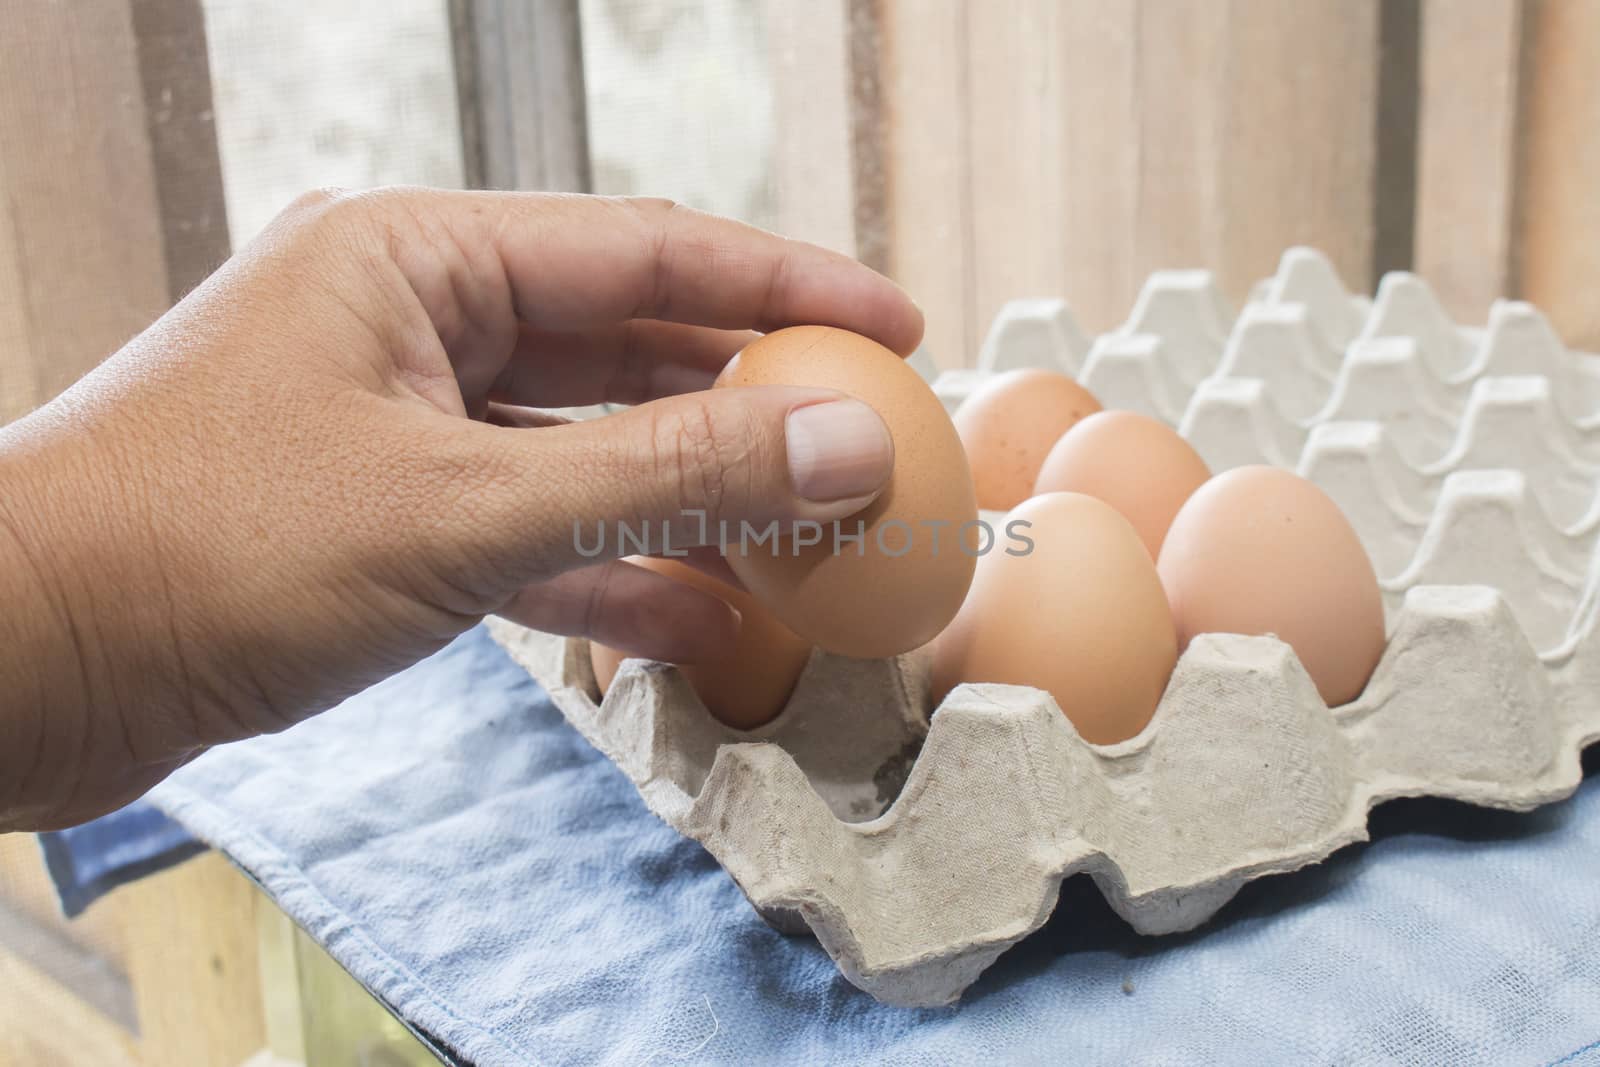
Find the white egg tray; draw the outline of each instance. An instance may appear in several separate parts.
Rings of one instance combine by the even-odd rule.
[[[1110,408],[1132,408],[1174,423],[1216,470],[1260,461],[1298,467],[1339,501],[1375,559],[1390,613],[1387,651],[1360,700],[1329,710],[1290,649],[1274,638],[1203,634],[1183,655],[1153,721],[1137,738],[1109,747],[1083,742],[1048,693],[1022,686],[961,685],[927,722],[927,654],[860,662],[816,652],[782,715],[757,731],[739,732],[716,723],[675,668],[630,659],[600,704],[585,644],[491,619],[491,632],[547,689],[569,720],[633,780],[651,811],[709,849],[767,920],[788,933],[812,932],[851,982],[886,1003],[923,1007],[953,1002],[1003,951],[1049,919],[1063,878],[1085,871],[1133,928],[1154,935],[1202,925],[1249,880],[1315,863],[1365,836],[1369,808],[1393,797],[1428,795],[1521,811],[1568,797],[1581,780],[1580,751],[1600,735],[1600,572],[1591,549],[1600,525],[1600,358],[1565,351],[1538,312],[1524,304],[1497,303],[1481,331],[1455,327],[1415,276],[1388,275],[1373,301],[1350,296],[1320,254],[1295,248],[1235,319],[1204,272],[1159,272],[1148,281],[1126,326],[1088,343],[1059,301],[1017,301],[999,315],[975,371],[946,372],[935,388],[953,406],[989,373],[1031,365],[1075,374]]]

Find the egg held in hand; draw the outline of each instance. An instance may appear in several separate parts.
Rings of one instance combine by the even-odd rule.
[[[962,404],[953,419],[971,469],[979,507],[988,510],[1008,510],[1032,495],[1041,465],[1055,443],[1081,419],[1101,410],[1101,404],[1085,389],[1066,375],[1039,369],[1019,369],[993,376],[972,393]]]
[[[656,557],[632,557],[627,561],[701,590],[727,602],[739,612],[741,622],[736,640],[718,654],[678,668],[713,716],[726,725],[740,729],[752,729],[774,719],[783,710],[810,655],[811,645],[772,617],[746,593],[685,564]],[[626,653],[591,642],[591,663],[602,694],[608,691]]]
[[[1051,493],[1031,498],[1006,515],[997,548],[982,557],[962,612],[934,645],[933,688],[937,700],[962,682],[985,682],[1032,686],[1050,693],[1081,736],[1092,743],[1109,744],[1132,738],[1150,723],[1178,659],[1177,636],[1154,564],[1131,523],[1103,501],[1078,493]]]
[[[1155,419],[1129,411],[1105,411],[1090,414],[1067,431],[1053,446],[1044,461],[1033,489],[1034,494],[1061,491],[1084,493],[1108,503],[1130,521],[1155,560],[1172,521],[1188,497],[1211,477],[1208,468],[1192,447],[1172,429]]]
[[[723,550],[730,567],[756,599],[792,630],[828,651],[857,658],[884,658],[927,644],[955,616],[973,576],[976,553],[960,546],[977,544],[977,514],[971,478],[956,431],[936,394],[908,364],[888,349],[867,338],[833,327],[805,326],[777,330],[749,344],[718,378],[716,388],[775,385],[833,389],[865,402],[880,415],[894,442],[894,464],[889,482],[872,504],[851,517],[813,529],[780,527],[781,536],[763,543],[732,530]]]
[[[1158,564],[1183,648],[1200,633],[1272,634],[1291,646],[1328,706],[1342,705],[1360,696],[1386,645],[1383,603],[1374,569],[1353,528],[1334,502],[1314,484],[1284,469],[1249,465],[1219,474],[1195,492],[1180,510],[1168,532]]]

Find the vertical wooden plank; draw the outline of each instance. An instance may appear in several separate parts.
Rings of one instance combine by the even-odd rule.
[[[30,335],[30,320],[25,302],[26,288],[22,272],[24,259],[14,213],[0,201],[0,426],[30,410],[37,404],[34,368],[34,348]],[[11,183],[8,154],[0,145],[0,190],[9,190]],[[0,76],[0,87],[8,83]],[[0,132],[4,127],[4,120],[0,118]]]
[[[880,59],[882,48],[883,10],[879,0],[849,0],[847,33],[852,175],[855,188],[853,222],[857,257],[880,272],[888,268],[889,248],[887,213],[887,121]]]
[[[0,253],[12,261],[0,275],[10,286],[0,302],[18,309],[5,328],[8,362],[20,359],[30,372],[7,374],[4,418],[13,417],[53,396],[156,317],[168,304],[159,210],[128,3],[103,4],[26,4],[13,11],[0,41],[0,212],[9,216],[0,231],[11,239]]]
[[[255,915],[256,892],[250,882],[217,853],[207,853],[151,878],[141,880],[121,889],[130,978],[137,1002],[143,1056],[151,1064],[184,1063],[239,1064],[267,1044]]]
[[[34,4],[21,6],[0,36],[0,422],[13,418],[54,396],[167,308],[227,256],[227,230],[211,108],[202,12],[198,0],[120,0],[102,5]]]
[[[1375,142],[1373,206],[1374,228],[1370,280],[1374,285],[1385,273],[1410,269],[1414,263],[1420,91],[1421,0],[1384,0],[1379,5],[1377,90],[1371,120]]]
[[[886,126],[882,115],[880,12],[877,0],[821,0],[810,5],[768,0],[764,8],[770,52],[775,137],[772,162],[779,232],[852,255],[881,271],[888,266],[886,199]]]
[[[96,1067],[136,1067],[156,1061],[144,1061],[134,1035],[96,1012],[70,989],[0,945],[0,992],[4,993],[4,1023],[0,1025],[0,1064],[18,1067],[48,1064],[92,1064]]]
[[[1065,298],[1079,323],[1092,332],[1107,330],[1125,318],[1138,284],[1137,245],[1142,152],[1141,105],[1144,93],[1138,34],[1143,13],[1139,3],[1122,0],[1074,0],[1063,8],[1065,17],[1049,43],[1059,51],[1063,82],[1052,89],[1062,97],[1059,143],[1040,140],[1055,161],[1038,182],[1044,189],[1054,188],[1066,200],[1058,216],[1049,219],[1057,255],[1064,264],[1061,284],[1055,290],[1037,294]]]
[[[295,923],[257,889],[255,907],[258,965],[263,1000],[262,1005],[263,1025],[270,1054],[285,1061],[308,1063],[304,1020],[306,1008],[301,1001],[301,986],[297,956]]]
[[[34,834],[24,833],[0,834],[0,905],[16,909],[35,922],[47,927],[108,961],[114,968],[125,969],[122,929],[113,897],[99,901],[73,920],[63,918]]]
[[[1103,331],[1123,320],[1145,275],[1161,267],[1210,266],[1233,301],[1240,302],[1289,245],[1306,242],[1326,251],[1352,287],[1370,287],[1375,266],[1402,263],[1409,255],[1410,159],[1402,136],[1389,127],[1379,152],[1380,90],[1403,97],[1416,30],[1404,17],[1409,0],[1381,19],[1378,0],[1225,0],[1033,0],[950,9],[910,0],[886,4],[884,113],[888,118],[890,261],[897,275],[929,304],[930,336],[971,354],[994,312],[1009,298],[1063,295],[1086,328]],[[963,219],[967,240],[931,239],[922,230],[945,218]],[[1379,185],[1405,193],[1380,222]],[[947,312],[964,303],[964,317]]]
[[[1138,0],[1130,57],[1135,86],[1128,135],[1137,146],[1130,186],[1134,192],[1128,227],[1134,254],[1130,283],[1136,287],[1153,270],[1176,267],[1209,267],[1232,302],[1242,303],[1254,282],[1272,271],[1285,247],[1311,244],[1327,252],[1351,286],[1369,286],[1379,246],[1376,237],[1378,186],[1385,181],[1376,141],[1382,48],[1378,0],[1307,0],[1289,5],[1272,0],[1230,0],[1216,4]],[[1396,154],[1391,163],[1409,199],[1408,159]],[[1394,55],[1390,75],[1404,82],[1404,54]],[[1114,311],[1119,319],[1129,300],[1125,294]]]
[[[299,983],[299,999],[304,1009],[305,1061],[308,1065],[377,1063],[390,1067],[435,1067],[440,1059],[374,996],[363,987],[303,930],[292,929]]]
[[[881,12],[881,78],[885,125],[884,168],[889,271],[921,305],[927,318],[926,347],[936,362],[945,368],[971,365],[976,361],[978,332],[973,275],[973,233],[969,133],[967,22],[970,9],[965,0],[884,0]]]
[[[851,255],[856,255],[855,219],[857,190],[854,178],[850,88],[850,0],[822,0],[805,4],[768,0],[765,7],[773,89],[773,121],[772,163],[779,232]]]
[[[463,171],[463,184],[470,189],[481,189],[489,187],[485,171],[484,116],[480,103],[480,66],[477,37],[478,9],[476,0],[448,0],[447,14],[450,36]]]
[[[137,1020],[131,986],[126,976],[112,961],[65,935],[58,925],[40,922],[0,897],[0,957],[8,957],[18,969],[34,974],[71,993],[82,1005],[84,1012],[129,1035],[137,1031]],[[7,1005],[5,1015],[10,1016],[10,1001],[26,992],[0,987],[0,1004]]]
[[[1423,9],[1418,169],[1416,202],[1415,269],[1434,288],[1446,308],[1460,321],[1483,322],[1490,302],[1518,290],[1513,247],[1524,4],[1522,0],[1426,0]]]
[[[1358,290],[1371,288],[1374,241],[1379,24],[1377,0],[1307,0],[1289,5],[1270,0],[1230,0],[1227,10],[1225,62],[1218,74],[1223,128],[1213,209],[1219,212],[1225,243],[1213,265],[1225,292],[1235,301],[1243,300],[1253,282],[1271,272],[1286,246],[1312,244],[1327,254],[1348,285]],[[1167,88],[1169,100],[1180,100],[1186,88],[1176,83]]]
[[[465,176],[469,187],[583,192],[592,186],[586,118],[579,0],[450,0],[450,19],[457,78]]]
[[[977,330],[968,340],[971,346],[1008,299],[1059,296],[1067,292],[1068,263],[1066,209],[1069,179],[1064,164],[1066,129],[1062,54],[1064,7],[1053,0],[1019,0],[998,10],[976,5],[967,8],[971,182],[969,212],[974,235],[972,248]]]
[[[141,77],[146,123],[160,213],[168,299],[175,302],[217,268],[229,256],[229,233],[212,101],[212,88],[201,0],[132,0],[131,9]]]
[[[1221,214],[1216,210],[1226,157],[1224,134],[1229,127],[1221,111],[1222,95],[1214,89],[1228,56],[1228,20],[1209,4],[1138,4],[1135,48],[1142,61],[1137,63],[1137,113],[1127,120],[1136,131],[1137,173],[1130,185],[1137,191],[1133,209],[1134,255],[1131,274],[1118,296],[1118,307],[1132,302],[1126,287],[1135,286],[1154,269],[1201,268],[1216,264],[1225,251],[1227,232]],[[1189,86],[1190,91],[1174,95],[1173,86]]]
[[[1519,160],[1517,224],[1520,241],[1521,294],[1546,312],[1569,345],[1600,351],[1600,217],[1600,62],[1600,4],[1590,0],[1533,0],[1528,8],[1523,103],[1523,138]]]
[[[779,232],[854,256],[879,271],[888,267],[886,203],[886,127],[882,112],[882,25],[877,0],[821,0],[817,3],[790,3],[785,0],[767,0],[765,8],[773,85],[773,170]]]

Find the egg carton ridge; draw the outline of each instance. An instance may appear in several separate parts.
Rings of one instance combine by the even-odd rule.
[[[1129,742],[1099,747],[1082,740],[1048,694],[1022,686],[960,685],[922,727],[926,663],[918,653],[871,665],[816,656],[785,713],[763,730],[743,735],[711,720],[675,668],[628,660],[604,702],[595,702],[585,645],[492,620],[493,635],[542,682],[574,725],[633,779],[652,811],[712,852],[763,915],[786,932],[811,931],[851,982],[885,1002],[921,1007],[952,1002],[1003,951],[1049,919],[1063,878],[1089,873],[1116,912],[1143,933],[1170,933],[1200,926],[1252,879],[1301,868],[1365,837],[1371,806],[1399,796],[1437,796],[1526,811],[1569,795],[1582,777],[1577,754],[1600,734],[1592,622],[1553,661],[1541,661],[1495,589],[1468,587],[1419,587],[1410,593],[1378,670],[1360,700],[1330,711],[1290,648],[1270,636],[1203,635],[1184,654],[1152,723]]]

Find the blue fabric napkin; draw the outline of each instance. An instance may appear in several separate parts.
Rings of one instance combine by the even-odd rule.
[[[1503,1064],[1600,1063],[1600,785],[1589,780],[1572,801],[1525,815],[1485,812],[1442,801],[1395,802],[1374,814],[1375,843],[1345,850],[1318,867],[1255,883],[1207,927],[1186,935],[1149,939],[1132,934],[1084,877],[1068,881],[1050,925],[1006,954],[953,1009],[915,1011],[881,1006],[846,983],[813,939],[783,937],[764,925],[711,857],[647,813],[627,779],[571,730],[541,691],[479,628],[426,661],[290,732],[213,750],[154,791],[150,800],[202,839],[226,851],[335,957],[406,1020],[465,1061],[481,1064],[798,1063],[1334,1063]]]
[[[147,801],[138,801],[107,816],[73,828],[38,835],[45,863],[64,912],[69,918],[78,915],[101,896],[119,886],[169,867],[205,849],[204,845]]]

